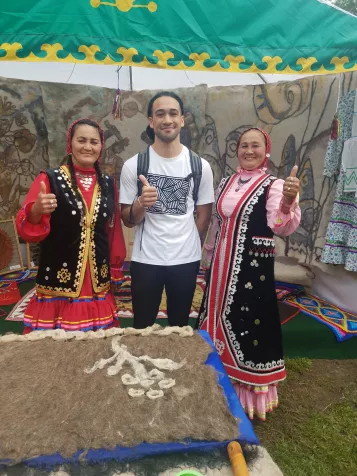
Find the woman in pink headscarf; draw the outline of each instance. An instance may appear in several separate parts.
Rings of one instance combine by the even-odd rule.
[[[118,325],[115,301],[110,291],[111,282],[116,283],[122,279],[122,267],[126,252],[121,225],[117,186],[113,178],[103,174],[100,169],[99,162],[104,143],[104,133],[97,123],[88,119],[79,119],[68,128],[67,165],[41,172],[35,180],[16,218],[18,233],[26,242],[41,242],[40,260],[36,284],[36,292],[27,307],[24,318],[25,334],[34,330],[43,330],[59,328],[69,331],[78,330],[94,330]]]
[[[222,180],[217,190],[216,213],[204,251],[203,263],[209,268],[206,291],[202,304],[198,327],[209,333],[245,410],[251,419],[256,415],[264,421],[267,413],[278,405],[277,383],[285,379],[286,375],[283,357],[282,336],[274,279],[274,259],[275,251],[274,234],[286,237],[296,230],[300,222],[301,213],[298,203],[299,181],[296,177],[297,166],[293,168],[289,177],[284,181],[267,174],[266,169],[272,143],[266,132],[252,127],[241,134],[237,146],[237,151],[239,166],[236,174]]]

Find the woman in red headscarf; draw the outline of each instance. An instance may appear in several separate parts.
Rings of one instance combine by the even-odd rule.
[[[271,143],[267,132],[252,127],[241,134],[237,146],[237,151],[239,166],[236,174],[221,181],[217,191],[216,212],[209,236],[204,249],[203,264],[210,268],[207,279],[207,288],[203,299],[198,326],[209,333],[245,410],[251,419],[255,414],[264,421],[267,413],[278,405],[277,383],[285,379],[286,375],[283,357],[282,336],[274,279],[274,259],[275,251],[274,234],[286,237],[296,230],[300,221],[301,213],[298,203],[299,181],[296,175],[297,167],[292,168],[290,177],[283,181],[266,173],[267,162],[270,155]]]
[[[34,330],[43,330],[59,328],[69,331],[80,330],[84,331],[110,327],[118,325],[115,301],[110,291],[111,284],[120,282],[123,276],[121,270],[126,253],[121,224],[117,187],[114,179],[102,173],[98,162],[104,145],[104,134],[97,122],[87,119],[79,119],[68,128],[67,165],[41,172],[35,180],[16,218],[18,233],[26,242],[41,242],[40,260],[36,284],[36,292],[29,303],[24,316],[25,334]]]

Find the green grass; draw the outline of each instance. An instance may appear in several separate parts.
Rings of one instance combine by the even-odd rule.
[[[293,359],[287,358],[289,359],[285,359],[285,361],[287,372],[291,372],[302,373],[312,368],[312,360],[307,358],[299,358]]]
[[[276,442],[266,446],[268,450],[286,476],[353,476],[357,475],[357,442],[356,438],[357,418],[357,406],[352,402],[347,402],[335,405],[327,414],[311,413],[304,422],[291,422],[292,426],[290,432],[277,438]]]
[[[291,359],[287,361],[288,379],[286,383],[279,386],[281,390],[280,406],[268,419],[266,423],[258,423],[255,430],[262,442],[282,471],[285,476],[357,476],[357,361],[340,362],[338,369],[327,361],[311,361],[307,359]],[[339,377],[334,376],[338,371]]]

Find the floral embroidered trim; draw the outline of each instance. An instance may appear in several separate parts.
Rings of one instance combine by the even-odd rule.
[[[101,190],[99,189],[97,194],[93,211],[90,229],[90,250],[89,254],[90,264],[91,276],[92,274],[93,287],[96,292],[99,286],[98,277],[98,270],[96,264],[95,236],[95,224],[96,224],[100,208]]]
[[[101,192],[100,187],[97,190],[96,198],[93,196],[92,208],[90,216],[91,217],[89,229],[90,229],[89,254],[90,268],[92,279],[93,284],[93,288],[95,292],[100,292],[108,288],[110,284],[109,280],[102,284],[99,283],[99,274],[96,262],[95,236],[95,227],[97,220],[100,208],[101,202]],[[103,279],[108,276],[108,272],[106,277],[102,275]]]
[[[71,274],[68,269],[64,268],[61,268],[61,270],[57,272],[57,280],[58,278],[59,282],[64,283],[68,282],[71,278]]]
[[[101,273],[102,278],[106,278],[108,275],[108,268],[107,264],[104,264],[101,268],[100,275]]]
[[[274,370],[280,368],[284,366],[284,360],[282,359],[275,361],[269,362],[265,364],[261,363],[256,364],[252,361],[248,361],[243,363],[243,360],[239,359],[242,363],[241,362],[242,367],[244,367],[253,370],[262,370],[260,371],[269,370]]]
[[[254,248],[250,248],[248,253],[250,257],[251,256],[264,258],[273,257],[275,256],[275,248],[256,248],[252,247]]]
[[[223,352],[225,348],[225,346],[224,342],[216,338],[215,345],[218,355],[222,355]]]
[[[239,237],[237,245],[233,252],[235,259],[232,272],[231,281],[226,288],[228,289],[224,314],[224,322],[231,311],[230,305],[233,301],[236,290],[236,286],[238,282],[238,275],[240,271],[240,265],[243,259],[242,255],[244,251],[244,246],[246,239],[246,235],[245,233],[248,227],[248,223],[255,204],[257,203],[259,198],[264,192],[266,187],[269,186],[273,178],[269,176],[256,190],[252,195],[252,196],[246,204],[241,214],[241,219],[239,223],[239,229],[236,235]]]
[[[252,239],[253,243],[256,245],[263,245],[268,246],[275,247],[275,242],[274,238],[271,238],[254,236]]]

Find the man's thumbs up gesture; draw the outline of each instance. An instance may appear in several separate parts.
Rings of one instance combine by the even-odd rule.
[[[300,188],[300,182],[298,178],[296,177],[298,168],[299,167],[295,165],[292,169],[289,177],[285,180],[283,188],[283,192],[284,200],[285,204],[290,205],[293,203],[296,198]]]
[[[157,190],[155,187],[150,186],[150,185],[146,178],[142,175],[140,175],[139,178],[142,183],[142,193],[138,199],[139,204],[143,207],[149,207],[153,206],[156,202],[158,197]]]

